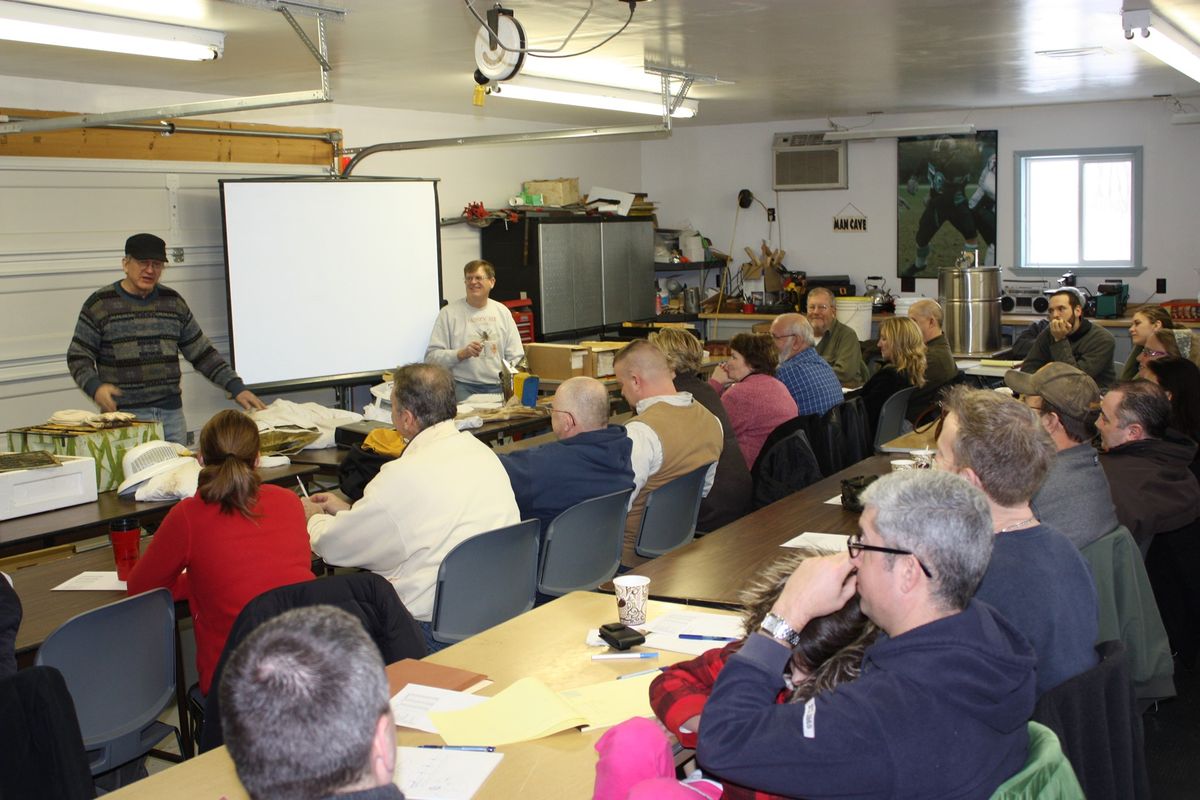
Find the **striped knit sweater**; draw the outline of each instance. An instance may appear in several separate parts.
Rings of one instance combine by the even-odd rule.
[[[102,384],[109,383],[121,388],[120,406],[127,408],[150,406],[165,408],[181,408],[179,353],[183,354],[200,373],[235,396],[246,388],[241,380],[203,333],[184,299],[173,289],[159,284],[145,299],[127,293],[117,282],[93,293],[83,305],[67,355],[68,368],[74,380],[90,398]]]

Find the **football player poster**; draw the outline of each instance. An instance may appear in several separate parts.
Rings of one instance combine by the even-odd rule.
[[[964,249],[975,249],[977,265],[994,265],[996,233],[996,173],[997,131],[979,131],[974,134],[907,137],[898,139],[898,172],[897,273],[899,277],[936,278],[940,269],[954,266]]]

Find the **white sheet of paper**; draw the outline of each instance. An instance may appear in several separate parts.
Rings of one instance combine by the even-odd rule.
[[[648,622],[646,629],[646,642],[644,647],[698,655],[711,649],[726,646],[726,641],[679,639],[680,633],[739,638],[745,635],[741,616],[679,611],[664,615]]]
[[[798,548],[802,547],[814,549],[827,553],[839,553],[845,551],[847,536],[840,534],[836,534],[813,532],[806,531],[781,545],[783,547]]]
[[[840,493],[824,501],[824,504],[836,505],[838,506],[842,505],[842,497]]]
[[[410,683],[389,700],[397,726],[411,728],[437,734],[437,729],[428,716],[428,711],[449,712],[471,707],[485,701],[487,698],[470,694]]]
[[[126,591],[127,586],[125,581],[118,580],[116,571],[85,571],[53,588],[53,591],[65,591],[69,590],[84,591]]]
[[[398,747],[394,780],[409,800],[470,800],[502,759],[504,753]]]

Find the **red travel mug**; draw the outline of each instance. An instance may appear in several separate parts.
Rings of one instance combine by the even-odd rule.
[[[111,523],[109,537],[113,551],[118,580],[123,581],[127,580],[140,555],[140,541],[141,531],[138,521],[132,518],[124,518],[115,520]]]

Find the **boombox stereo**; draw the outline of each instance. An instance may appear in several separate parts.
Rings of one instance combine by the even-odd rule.
[[[1003,285],[1004,290],[1001,300],[1001,307],[1003,312],[1010,313],[1018,309],[1028,309],[1037,314],[1043,314],[1049,309],[1049,298],[1043,294],[1047,285],[1045,281],[1032,280],[1030,281],[1005,281]]]

